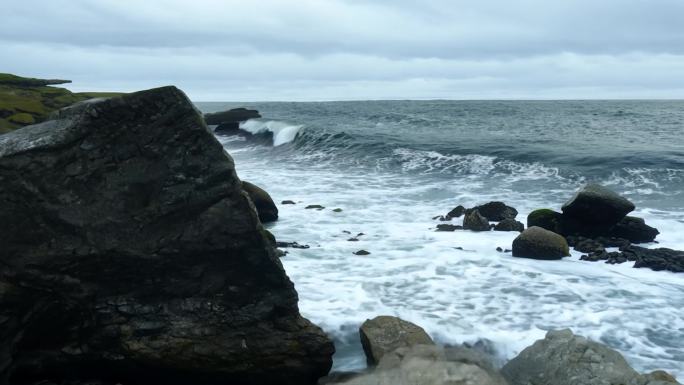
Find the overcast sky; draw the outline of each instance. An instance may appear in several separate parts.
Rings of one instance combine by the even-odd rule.
[[[2,22],[0,26],[0,70],[26,76],[73,79],[70,90],[93,90],[130,91],[170,84],[178,85],[195,101],[323,100],[380,99],[501,99],[684,98],[684,0],[389,0],[385,1],[333,0],[2,0]]]

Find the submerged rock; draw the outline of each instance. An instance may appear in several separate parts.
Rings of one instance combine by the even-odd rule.
[[[304,208],[307,209],[315,209],[320,210],[325,209],[325,207],[320,205],[315,204],[313,205],[308,205]]]
[[[458,229],[463,229],[463,227],[458,225],[446,224],[438,224],[436,227],[436,231],[443,232],[450,232],[454,231]]]
[[[0,383],[87,381],[110,383],[190,384],[194,383],[311,384],[330,370],[334,348],[325,333],[298,314],[297,293],[277,257],[276,252],[236,174],[233,162],[206,126],[191,102],[176,87],[166,87],[115,98],[85,103],[58,112],[57,119],[0,136],[0,202],[11,202],[0,207]]]
[[[478,231],[487,231],[491,230],[491,228],[488,219],[481,215],[478,210],[474,210],[469,213],[465,214],[463,222],[463,228],[467,230]]]
[[[539,227],[533,226],[523,231],[519,236],[514,239],[512,246],[512,252],[514,257],[518,257],[547,260],[559,259],[569,255],[569,248],[565,238],[557,234]]]
[[[562,211],[564,215],[574,218],[584,223],[589,223],[613,225],[625,217],[630,212],[636,208],[633,203],[609,189],[597,184],[588,184],[577,192],[571,199],[562,206]]]
[[[354,255],[363,256],[370,255],[371,253],[365,250],[359,250],[353,253]]]
[[[261,222],[266,223],[276,221],[278,218],[278,209],[271,197],[265,190],[247,181],[242,181],[243,190],[247,193],[254,204]]]
[[[601,344],[573,334],[570,329],[556,331],[550,331],[543,340],[538,340],[531,346],[525,349],[503,367],[501,372],[511,385],[547,384],[560,385],[615,385],[619,384],[628,385],[664,385],[657,375],[640,375],[627,363],[620,353]]]
[[[424,344],[430,345],[435,344],[430,337],[421,327],[409,322],[393,316],[378,316],[371,320],[366,320],[359,329],[361,343],[369,365],[378,364],[384,355],[393,351],[398,348]]]

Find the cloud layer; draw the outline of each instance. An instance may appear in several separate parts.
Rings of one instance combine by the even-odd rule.
[[[3,58],[0,70],[34,76],[71,78],[75,89],[128,91],[173,83],[183,88],[194,100],[328,100],[432,98],[471,99],[498,98],[684,98],[684,4],[681,0],[573,0],[555,2],[536,0],[504,1],[423,0],[419,1],[304,0],[296,1],[262,0],[255,2],[206,0],[187,1],[169,0],[11,0],[3,6],[4,19],[0,29]]]

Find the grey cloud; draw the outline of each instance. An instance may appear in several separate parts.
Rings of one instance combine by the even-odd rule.
[[[684,53],[684,24],[680,21],[684,13],[684,2],[677,0],[601,0],[552,1],[532,0],[510,1],[455,1],[451,0],[411,1],[291,1],[265,0],[256,2],[207,0],[190,2],[173,0],[136,2],[105,0],[10,1],[3,12],[10,15],[0,27],[0,36],[14,41],[63,43],[78,46],[201,48],[223,52],[288,52],[309,56],[348,53],[401,57],[478,58],[494,56],[510,57],[569,52],[588,54],[618,54],[627,52]]]

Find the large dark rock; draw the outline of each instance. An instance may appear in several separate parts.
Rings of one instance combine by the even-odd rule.
[[[251,110],[244,108],[238,108],[214,113],[208,113],[204,115],[205,122],[209,125],[220,125],[225,123],[238,122],[242,122],[250,119],[261,118],[261,116],[257,110]]]
[[[538,340],[531,346],[525,349],[502,368],[501,372],[511,385],[549,384],[560,385],[661,385],[676,383],[668,381],[673,377],[666,374],[656,373],[641,375],[632,369],[620,353],[604,345],[573,334],[569,329],[557,331],[550,331],[543,340]]]
[[[467,230],[478,231],[487,231],[491,230],[490,225],[487,218],[481,215],[478,210],[473,210],[465,215],[463,222],[463,228]]]
[[[626,216],[615,225],[610,231],[609,235],[613,237],[626,239],[633,243],[642,243],[653,242],[659,233],[657,229],[647,225],[644,220],[645,219],[630,216]]]
[[[523,231],[519,236],[514,239],[512,246],[512,256],[518,257],[547,260],[559,259],[569,255],[569,248],[565,238],[557,234],[539,227],[533,226]]]
[[[490,221],[502,221],[506,219],[515,219],[518,213],[516,209],[512,207],[505,205],[505,203],[497,201],[493,201],[482,205],[480,205],[468,210],[468,211],[477,210],[482,216],[486,218]]]
[[[389,353],[400,347],[406,347],[423,344],[433,345],[434,343],[430,337],[421,327],[409,322],[393,316],[378,316],[371,320],[366,320],[360,328],[359,332],[362,345],[364,351],[369,365],[377,364],[385,354]]]
[[[629,213],[635,209],[634,204],[625,198],[610,190],[598,184],[588,184],[577,192],[571,199],[562,206],[562,211],[565,216],[572,217],[583,223],[614,225]]]
[[[527,220],[527,227],[540,227],[553,232],[560,233],[560,229],[562,220],[562,214],[554,211],[550,209],[538,209],[533,211],[528,215]]]
[[[311,384],[329,371],[334,347],[323,332],[298,314],[297,295],[236,174],[233,162],[204,124],[203,119],[183,93],[174,87],[166,87],[83,104],[60,111],[54,120],[0,136],[0,346],[0,384],[10,384],[88,380],[130,384]]]
[[[259,218],[262,223],[266,223],[276,221],[278,218],[278,209],[271,197],[265,190],[247,181],[243,181],[242,186],[244,190],[249,196],[256,208]]]
[[[520,222],[513,219],[504,219],[495,225],[494,230],[497,231],[516,231],[520,232],[524,231],[524,224]]]

